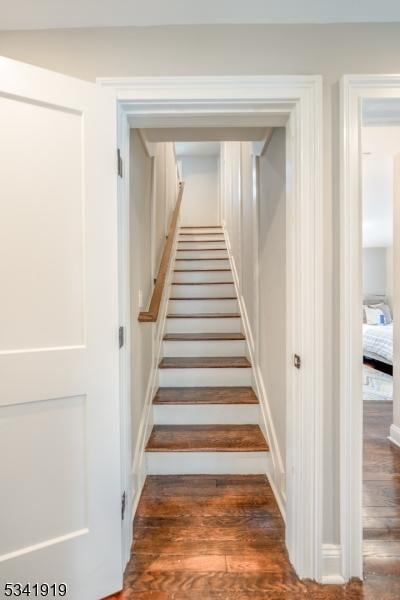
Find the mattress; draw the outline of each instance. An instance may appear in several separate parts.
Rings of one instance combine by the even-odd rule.
[[[388,364],[393,364],[393,324],[387,325],[369,325],[363,324],[363,355],[370,358],[384,362]]]

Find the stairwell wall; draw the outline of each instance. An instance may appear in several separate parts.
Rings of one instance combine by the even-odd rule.
[[[220,225],[218,180],[219,160],[219,156],[184,156],[180,157],[182,168],[183,178],[185,182],[185,191],[182,202],[181,215],[181,226],[197,226]]]
[[[223,144],[221,159],[222,206],[230,253],[234,263],[240,302],[243,313],[248,343],[255,374],[255,384],[261,405],[273,460],[273,471],[271,475],[279,503],[284,509],[285,497],[286,412],[286,262],[285,137],[285,128],[276,128],[268,144],[260,158],[254,157],[252,144],[248,142],[227,142]]]
[[[178,178],[173,143],[158,143],[153,158],[149,155],[138,130],[131,130],[130,139],[130,285],[131,311],[131,359],[132,363],[131,382],[132,461],[141,443],[141,431],[147,403],[151,394],[151,383],[156,368],[157,348],[159,341],[159,324],[145,323],[138,323],[139,311],[147,309],[154,288],[154,278],[157,273],[172,213],[177,197]]]

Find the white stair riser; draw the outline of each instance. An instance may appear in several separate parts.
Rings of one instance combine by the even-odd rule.
[[[207,282],[211,282],[232,281],[232,273],[229,269],[229,271],[193,271],[179,272],[175,271],[173,275],[173,281],[176,283],[184,283]]]
[[[271,458],[269,452],[146,452],[147,473],[150,475],[163,475],[170,474],[174,475],[195,474],[269,474],[271,471]]]
[[[218,424],[236,425],[259,424],[259,405],[252,405],[246,404],[238,405],[227,404],[223,405],[153,405],[153,416],[155,425],[220,425]]]
[[[198,269],[207,268],[212,269],[216,268],[217,269],[230,268],[230,264],[228,259],[222,260],[211,259],[209,260],[179,260],[175,262],[175,268],[180,269]]]
[[[182,368],[178,369],[159,369],[159,383],[160,387],[193,387],[216,386],[251,386],[253,383],[252,372],[252,368]]]
[[[189,319],[183,318],[172,318],[167,319],[166,329],[167,333],[185,333],[189,332],[193,333],[200,332],[241,332],[241,318],[193,318]]]
[[[189,243],[182,241],[182,243],[178,243],[177,247],[180,250],[194,250],[198,249],[200,250],[204,250],[212,248],[222,249],[226,251],[226,245],[224,241],[212,242],[213,241],[207,242],[203,242]]]
[[[178,240],[181,242],[225,242],[225,237],[221,234],[196,235],[179,235]]]
[[[200,357],[210,356],[214,357],[239,356],[246,356],[246,343],[244,340],[224,341],[163,341],[163,357]]]
[[[197,227],[195,228],[185,228],[181,227],[180,230],[180,234],[186,233],[191,234],[200,234],[198,233],[204,234],[208,233],[215,234],[220,233],[222,236],[223,232],[223,231],[222,227],[206,228]]]
[[[220,258],[224,258],[228,259],[228,255],[225,249],[215,250],[193,251],[187,250],[181,252],[177,252],[176,256],[177,258],[186,259],[190,258],[191,259],[198,259],[202,258],[211,259]]]
[[[190,299],[191,300],[170,300],[168,310],[169,313],[183,313],[187,314],[200,313],[237,313],[239,310],[237,300],[223,300],[219,299],[205,300],[198,299],[194,300]]]
[[[170,289],[170,297],[232,297],[236,297],[236,292],[233,284],[224,284],[220,285],[216,284],[211,284],[209,285],[172,285]]]

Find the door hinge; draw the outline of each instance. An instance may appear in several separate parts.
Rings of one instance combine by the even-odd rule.
[[[297,354],[295,354],[294,357],[294,367],[298,369],[302,368],[301,367],[301,357]]]
[[[124,520],[125,515],[126,503],[126,491],[124,491],[122,495],[121,502],[121,520]]]
[[[119,148],[117,150],[117,160],[118,176],[122,178],[123,176],[123,162],[121,156],[121,152]]]
[[[125,327],[121,326],[119,328],[119,347],[120,349],[124,346],[125,336],[124,332],[124,328]]]

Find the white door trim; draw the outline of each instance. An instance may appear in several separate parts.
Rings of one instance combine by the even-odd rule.
[[[289,349],[302,356],[302,370],[294,370],[291,355],[288,367],[288,418],[287,487],[288,494],[287,513],[287,541],[290,558],[300,577],[308,577],[320,580],[322,576],[322,416],[323,394],[323,308],[322,304],[323,264],[322,121],[322,81],[320,76],[277,76],[223,77],[166,77],[112,78],[98,79],[99,83],[115,89],[118,103],[127,116],[132,127],[161,126],[186,126],[196,124],[200,126],[261,124],[269,127],[272,121],[282,125],[282,116],[290,120],[293,139],[293,152],[289,184],[290,188],[289,204],[293,212],[293,266],[290,281],[290,293],[296,298],[290,321]]]
[[[340,444],[340,530],[342,553],[342,573],[345,580],[355,577],[363,578],[362,556],[362,359],[362,320],[361,316],[362,296],[362,259],[361,255],[362,233],[361,181],[360,176],[361,151],[360,140],[362,117],[362,100],[368,98],[400,98],[400,75],[345,75],[341,82],[341,135],[340,252]]]

